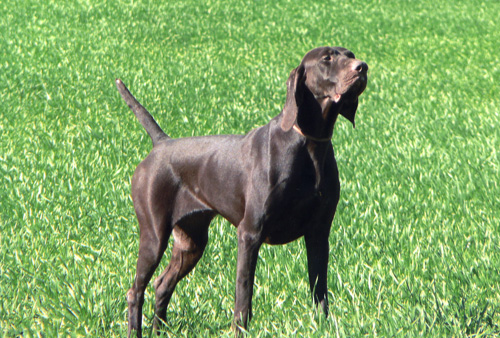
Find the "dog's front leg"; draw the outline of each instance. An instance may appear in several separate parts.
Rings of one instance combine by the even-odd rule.
[[[308,269],[310,288],[315,304],[320,306],[326,316],[328,313],[327,282],[328,256],[329,252],[328,232],[319,231],[317,232],[311,232],[310,234],[306,234],[305,241],[307,252]]]
[[[247,231],[241,225],[238,229],[238,251],[237,260],[236,283],[235,305],[234,314],[234,328],[236,332],[236,337],[241,336],[241,328],[246,329],[248,323],[251,319],[252,315],[252,300],[254,280],[259,248],[262,243],[260,234]]]

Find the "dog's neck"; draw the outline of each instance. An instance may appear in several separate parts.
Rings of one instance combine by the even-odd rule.
[[[326,97],[318,100],[309,90],[304,93],[304,100],[299,109],[297,119],[293,129],[300,134],[311,140],[319,142],[325,142],[331,140],[333,133],[333,128],[340,110],[341,102],[335,102]]]
[[[293,127],[294,130],[298,133],[303,136],[307,139],[317,142],[326,142],[331,141],[332,135],[328,136],[330,137],[319,138],[309,135],[303,132],[297,124],[294,124]]]

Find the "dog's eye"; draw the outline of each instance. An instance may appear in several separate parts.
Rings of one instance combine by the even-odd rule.
[[[332,57],[331,59],[331,55],[327,55],[323,57],[323,61],[331,61]]]

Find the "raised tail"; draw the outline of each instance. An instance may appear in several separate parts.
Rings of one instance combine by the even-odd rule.
[[[170,137],[166,134],[165,134],[148,111],[140,104],[130,92],[120,79],[116,79],[116,85],[120,94],[130,108],[134,113],[142,125],[146,130],[152,140],[154,146],[160,139]]]

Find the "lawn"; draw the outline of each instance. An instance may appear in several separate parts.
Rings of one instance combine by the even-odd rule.
[[[254,299],[254,315],[248,337],[414,337],[492,337],[500,335],[500,58],[500,4],[497,0],[437,1],[287,1],[194,1],[105,1],[1,0],[0,9],[0,337],[48,337],[63,336],[124,337],[127,329],[127,307],[125,295],[133,280],[138,244],[138,228],[130,196],[130,179],[135,168],[152,147],[148,136],[119,96],[113,81],[119,76],[152,113],[165,131],[174,137],[245,132],[265,123],[282,110],[288,75],[310,48],[326,45],[340,45],[350,49],[370,66],[368,87],[360,99],[355,130],[348,121],[339,117],[333,139],[343,190],[330,236],[329,290],[331,315],[326,319],[314,310],[308,290],[305,248],[302,240],[282,246],[262,246],[258,263]],[[197,268],[179,284],[167,313],[169,337],[231,337],[236,259],[236,229],[219,217],[212,224],[209,244]],[[145,336],[151,336],[154,295],[152,285],[147,291],[144,315]]]

